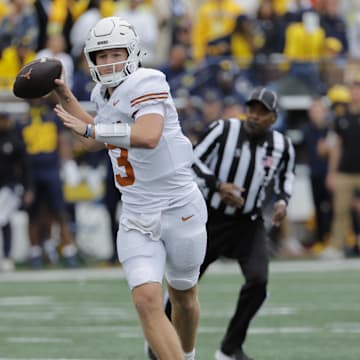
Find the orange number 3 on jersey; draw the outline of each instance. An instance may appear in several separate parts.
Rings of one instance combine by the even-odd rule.
[[[120,157],[117,158],[117,162],[119,167],[123,166],[125,168],[126,176],[121,176],[120,174],[116,174],[116,180],[120,186],[128,186],[133,184],[135,180],[135,177],[133,168],[131,164],[128,160],[128,150],[126,149],[122,149],[121,147]]]
[[[133,168],[131,164],[128,159],[128,150],[126,149],[120,148],[120,155],[117,159],[117,164],[119,167],[123,167],[125,170],[126,176],[121,176],[123,175],[117,174],[115,176],[116,182],[121,186],[128,186],[133,184],[135,180],[135,177]],[[116,147],[111,145],[107,145],[108,150],[109,149],[115,149]]]

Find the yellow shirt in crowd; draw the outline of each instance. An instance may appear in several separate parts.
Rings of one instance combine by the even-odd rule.
[[[237,16],[243,12],[242,8],[237,3],[232,0],[208,0],[199,8],[197,17],[194,21],[193,28],[193,55],[195,61],[199,61],[204,58],[206,50],[206,44],[210,41],[228,34],[231,33],[234,27]]]
[[[0,89],[12,90],[13,84],[15,80],[17,74],[20,70],[25,64],[30,62],[35,59],[35,52],[29,50],[25,58],[24,63],[21,63],[18,56],[17,51],[15,47],[8,47],[3,51],[2,56],[0,62]]]
[[[307,32],[304,27],[302,23],[296,23],[290,24],[286,30],[285,39],[286,37],[285,43],[284,54],[288,60],[292,61],[307,62],[315,62],[320,61],[325,54],[325,43],[326,38],[325,31],[320,27],[311,33]]]

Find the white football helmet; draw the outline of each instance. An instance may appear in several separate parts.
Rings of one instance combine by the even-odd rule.
[[[102,19],[90,30],[85,44],[84,51],[87,60],[91,75],[94,81],[102,84],[108,87],[114,87],[118,85],[139,67],[141,59],[140,40],[133,26],[125,20],[118,17],[108,17]],[[113,70],[112,74],[100,75],[95,60],[95,52],[108,49],[113,49],[116,48],[122,48],[126,49],[128,53],[128,57],[126,61],[110,64],[113,66]],[[115,66],[119,64],[124,64],[123,69],[119,72],[115,72]]]

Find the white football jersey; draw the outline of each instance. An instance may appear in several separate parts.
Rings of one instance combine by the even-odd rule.
[[[115,123],[119,122],[133,124],[136,120],[137,114],[143,115],[156,112],[159,107],[164,116],[164,126],[161,138],[156,148],[152,149],[133,148],[125,149],[108,145],[108,152],[112,163],[116,186],[121,192],[124,207],[129,207],[138,212],[163,209],[170,206],[180,206],[188,201],[196,186],[192,178],[191,167],[193,160],[193,152],[191,143],[181,130],[176,109],[164,74],[157,70],[144,68],[140,68],[132,74],[114,90],[110,98],[105,97],[106,88],[98,83],[92,91],[91,100],[96,103],[97,114],[94,120],[95,124],[102,123]]]

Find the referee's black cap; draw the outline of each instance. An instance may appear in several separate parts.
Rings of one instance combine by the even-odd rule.
[[[246,106],[256,101],[262,103],[268,110],[273,112],[277,112],[278,106],[278,97],[276,93],[266,88],[262,87],[263,88],[257,88],[251,92],[246,102]]]

